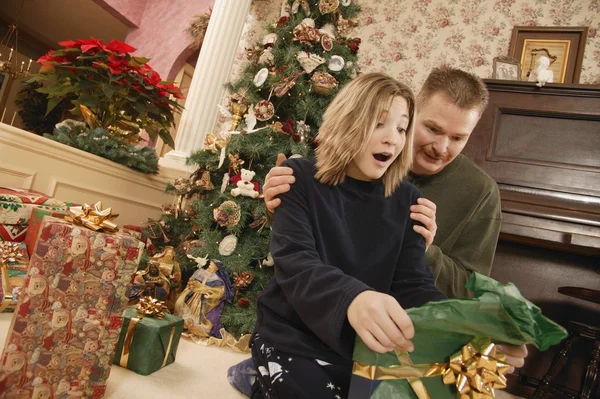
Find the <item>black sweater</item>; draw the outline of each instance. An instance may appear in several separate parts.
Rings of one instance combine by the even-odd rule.
[[[294,170],[296,181],[289,192],[281,195],[282,202],[275,213],[270,247],[275,264],[275,275],[259,298],[257,332],[278,350],[335,364],[347,364],[351,362],[355,333],[347,319],[347,309],[357,295],[366,290],[374,290],[394,296],[403,308],[416,307],[430,301],[446,298],[435,288],[433,276],[425,261],[425,247],[423,238],[413,231],[413,223],[409,216],[409,208],[420,196],[418,189],[404,180],[391,197],[384,198],[384,184],[365,182],[347,177],[343,183],[336,186],[321,184],[314,177],[316,171],[313,159],[292,159],[285,163]]]

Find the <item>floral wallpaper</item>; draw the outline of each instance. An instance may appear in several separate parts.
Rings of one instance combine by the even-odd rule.
[[[359,61],[362,71],[383,71],[409,84],[414,90],[418,90],[432,67],[445,63],[474,73],[483,78],[491,78],[493,58],[508,53],[513,26],[588,26],[589,30],[580,79],[580,83],[600,85],[600,39],[597,34],[600,29],[600,0],[352,0],[361,5],[360,24],[356,29],[354,36],[360,37],[362,41],[359,53]],[[248,17],[232,74],[232,79],[238,76],[245,60],[244,49],[262,39],[265,24],[275,22],[279,17],[282,0],[254,0]]]

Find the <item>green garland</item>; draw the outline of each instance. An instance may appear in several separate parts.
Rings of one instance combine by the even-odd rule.
[[[125,142],[116,139],[104,128],[89,129],[84,123],[72,120],[66,120],[56,126],[53,134],[44,134],[44,136],[55,141],[62,143],[116,162],[137,171],[154,174],[158,173],[158,159],[155,149],[149,146],[135,146]]]

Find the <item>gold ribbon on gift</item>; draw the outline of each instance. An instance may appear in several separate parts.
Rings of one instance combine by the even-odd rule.
[[[504,363],[505,355],[497,349],[495,344],[488,338],[479,337],[473,339],[458,352],[452,355],[447,363],[413,364],[408,352],[402,351],[395,351],[400,364],[388,367],[369,365],[358,362],[354,362],[353,374],[373,380],[385,380],[406,379],[419,399],[431,399],[421,379],[422,378],[441,376],[444,384],[455,384],[460,399],[487,399],[496,397],[494,390],[506,388],[507,382],[505,375],[509,369],[509,365]]]
[[[75,224],[82,225],[95,231],[103,230],[109,232],[117,232],[117,224],[111,221],[119,215],[117,214],[113,214],[111,208],[102,209],[102,202],[98,202],[91,206],[85,203],[83,206],[69,207],[68,210],[69,215],[65,219]]]
[[[127,368],[131,347],[133,340],[137,323],[144,317],[164,318],[165,313],[169,312],[164,301],[160,301],[154,298],[148,296],[146,297],[142,297],[136,307],[136,310],[140,317],[132,317],[128,325],[119,361],[119,365],[122,367]],[[169,341],[165,353],[161,367],[162,368],[166,365],[171,349],[175,331],[175,326],[172,326],[170,332]]]
[[[2,281],[2,286],[3,296],[0,300],[0,312],[3,312],[13,301],[12,286],[11,288],[10,277],[8,271],[8,262],[16,262],[24,257],[18,243],[14,242],[6,242],[2,241],[0,244],[0,274]]]
[[[217,347],[228,347],[235,352],[240,353],[250,353],[250,346],[251,334],[244,334],[239,339],[221,327],[220,332],[222,338],[217,338],[213,336],[205,337],[200,337],[189,332],[182,334],[196,343],[203,346],[215,345]]]

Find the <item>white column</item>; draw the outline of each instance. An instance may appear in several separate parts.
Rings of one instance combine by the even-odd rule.
[[[187,97],[185,105],[175,139],[175,149],[167,153],[160,161],[160,165],[172,168],[185,169],[185,160],[193,152],[202,147],[205,134],[213,131],[216,125],[218,114],[218,105],[224,95],[224,85],[228,82],[234,59],[252,0],[216,0],[202,46]]]

